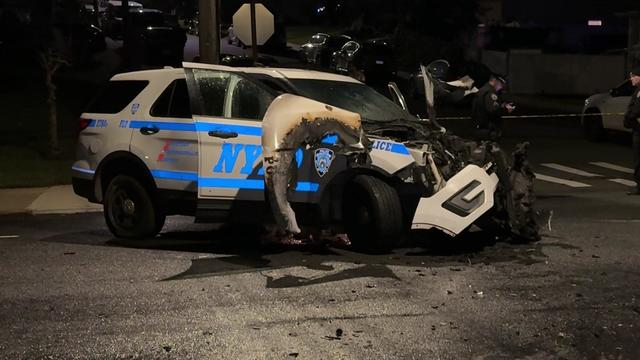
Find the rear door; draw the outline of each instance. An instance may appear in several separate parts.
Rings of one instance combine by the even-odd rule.
[[[194,121],[198,138],[199,165],[198,170],[198,199],[236,200],[264,200],[264,177],[262,171],[261,121],[267,109],[275,97],[268,89],[254,82],[235,69],[221,66],[198,64],[184,64],[191,101]]]
[[[131,141],[131,151],[144,161],[154,178],[159,189],[168,190],[191,191],[195,192],[197,185],[198,146],[195,128],[191,115],[190,105],[184,72],[180,71],[175,71],[155,81],[152,85],[154,93],[147,98],[151,101],[132,105],[131,120],[125,120],[123,125],[133,130]]]

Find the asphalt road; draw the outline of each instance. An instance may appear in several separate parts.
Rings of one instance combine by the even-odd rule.
[[[531,158],[536,173],[566,182],[536,181],[540,207],[555,212],[541,242],[522,246],[495,241],[488,233],[472,232],[453,240],[433,233],[419,233],[411,247],[385,255],[365,255],[343,248],[282,249],[257,246],[250,232],[215,230],[211,225],[192,224],[189,218],[172,218],[158,238],[142,242],[116,240],[110,235],[100,214],[0,217],[0,358],[15,359],[53,358],[294,359],[637,359],[640,355],[640,198],[623,194],[630,187],[612,179],[631,179],[624,169],[609,165],[629,167],[631,154],[623,139],[593,145],[582,140],[575,125],[529,122],[509,124],[505,141],[507,148],[523,138],[532,142]],[[464,130],[465,123],[449,125]]]

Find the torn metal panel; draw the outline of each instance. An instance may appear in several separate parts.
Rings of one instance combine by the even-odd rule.
[[[482,215],[494,206],[494,196],[498,183],[498,177],[494,174],[489,175],[481,168],[475,165],[469,165],[447,181],[446,185],[432,196],[420,199],[412,221],[412,229],[425,229],[436,228],[452,236],[457,235],[476,221]]]
[[[271,207],[278,226],[289,233],[297,234],[301,232],[296,219],[295,214],[287,198],[288,189],[295,186],[296,169],[293,165],[295,151],[301,147],[310,146],[320,143],[323,137],[330,134],[337,135],[339,145],[346,154],[367,152],[369,145],[368,139],[364,135],[359,114],[337,108],[306,98],[289,94],[284,94],[275,99],[266,112],[263,122],[262,144],[263,148],[263,163],[265,171],[265,182]]]

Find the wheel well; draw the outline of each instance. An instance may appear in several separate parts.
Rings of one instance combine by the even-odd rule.
[[[584,114],[598,114],[602,112],[598,109],[599,108],[592,107],[591,108],[587,108],[584,112]],[[582,124],[584,125],[586,120],[590,118],[594,118],[595,117],[591,116],[585,118],[584,115],[581,120]]]
[[[103,196],[110,181],[117,175],[127,175],[139,180],[142,186],[155,192],[157,188],[154,179],[146,166],[142,160],[128,152],[121,151],[110,154],[104,159],[98,167],[96,174],[95,189],[96,197],[99,202],[103,202]]]

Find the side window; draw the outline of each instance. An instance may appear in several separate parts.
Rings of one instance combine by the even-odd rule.
[[[186,118],[191,118],[191,112],[187,87],[185,79],[177,79],[167,86],[167,87],[154,103],[149,114],[155,117]]]
[[[149,82],[145,80],[122,80],[118,81],[110,81],[105,88],[94,100],[89,106],[86,112],[91,113],[115,114],[120,112],[135,99],[138,94],[147,86]]]
[[[175,85],[171,104],[169,114],[171,117],[182,118],[192,118],[192,113],[189,100],[189,96],[187,88],[186,79],[179,79],[174,81]]]
[[[217,117],[226,117],[255,120],[261,120],[274,97],[273,95],[250,80],[236,74],[213,70],[199,69],[191,69],[186,72],[193,114]]]
[[[172,97],[174,92],[175,86],[175,81],[170,83],[167,87],[153,104],[150,111],[150,115],[156,117],[169,117],[169,111]]]
[[[193,99],[194,113],[206,116],[216,116],[220,117],[224,116],[224,107],[227,90],[231,77],[231,73],[200,69],[192,69],[192,74],[196,87],[191,95]]]
[[[262,120],[267,109],[274,98],[272,95],[249,80],[239,77],[238,77],[232,93],[231,104],[231,112],[230,116],[233,118],[237,118],[257,120]]]

